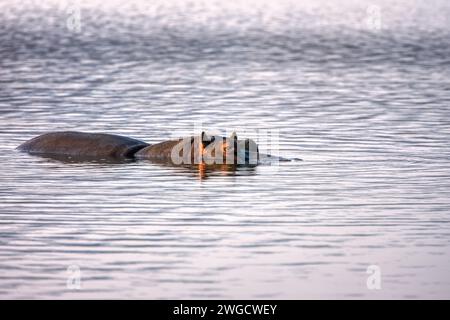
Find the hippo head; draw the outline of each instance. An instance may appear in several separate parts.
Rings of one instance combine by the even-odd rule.
[[[253,164],[256,165],[259,159],[259,153],[258,146],[254,140],[250,139],[239,140],[235,132],[234,132],[228,137],[224,137],[212,135],[208,135],[206,132],[202,132],[201,137],[201,152],[203,160],[206,164],[245,164],[249,165]]]

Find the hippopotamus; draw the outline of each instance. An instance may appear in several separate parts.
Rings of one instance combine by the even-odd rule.
[[[239,140],[235,132],[230,137],[212,136],[203,131],[200,135],[165,141],[155,144],[151,144],[135,139],[123,136],[103,133],[90,133],[69,131],[43,134],[27,141],[17,147],[18,150],[39,155],[52,157],[68,157],[76,159],[145,159],[169,162],[173,164],[218,164],[241,165],[257,165],[259,160],[259,149],[255,141],[248,139]]]

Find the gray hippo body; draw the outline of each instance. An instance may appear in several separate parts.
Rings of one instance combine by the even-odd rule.
[[[65,132],[59,132],[47,133],[34,138],[20,145],[17,149],[23,151],[33,154],[76,157],[83,158],[134,158],[134,154],[141,149],[150,145],[142,141],[118,135],[105,134],[101,133],[88,133],[67,131]]]
[[[234,132],[229,138],[222,137],[208,136],[203,132],[200,136],[195,136],[152,144],[119,135],[67,131],[47,133],[34,138],[20,145],[17,149],[32,154],[52,157],[66,157],[82,159],[145,159],[170,162],[174,160],[174,149],[179,157],[192,164],[200,163],[195,157],[200,155],[201,163],[210,161],[211,164],[223,163],[230,164],[250,164],[249,158],[253,159],[251,164],[257,164],[259,157],[258,147],[254,141],[249,139],[239,140]],[[238,159],[243,160],[238,163]]]

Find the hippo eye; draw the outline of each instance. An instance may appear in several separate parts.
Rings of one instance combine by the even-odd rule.
[[[215,141],[215,137],[213,136],[208,140],[204,140],[203,139],[202,144],[204,148],[208,146],[213,142]]]

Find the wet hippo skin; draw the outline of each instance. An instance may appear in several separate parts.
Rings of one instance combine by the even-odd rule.
[[[203,132],[198,136],[193,136],[151,144],[124,136],[100,133],[88,133],[68,131],[65,132],[56,132],[43,134],[20,145],[17,149],[33,154],[37,154],[42,156],[86,160],[93,159],[97,160],[110,159],[141,159],[171,161],[175,164],[196,164],[200,163],[211,164],[257,164],[259,159],[258,145],[251,139],[238,140],[235,132],[230,137],[210,136]],[[253,163],[248,159],[253,158]]]
[[[100,158],[104,157],[119,158],[133,158],[135,153],[139,150],[148,146],[149,144],[142,141],[118,135],[98,133],[88,133],[67,131],[65,132],[56,132],[44,134],[34,138],[20,145],[17,149],[23,151],[34,154],[63,155],[77,157],[85,157]]]
[[[180,143],[182,143],[182,138],[177,140],[171,140],[153,144],[141,149],[135,154],[135,158],[140,159],[152,159],[167,160],[171,159],[172,149]]]

